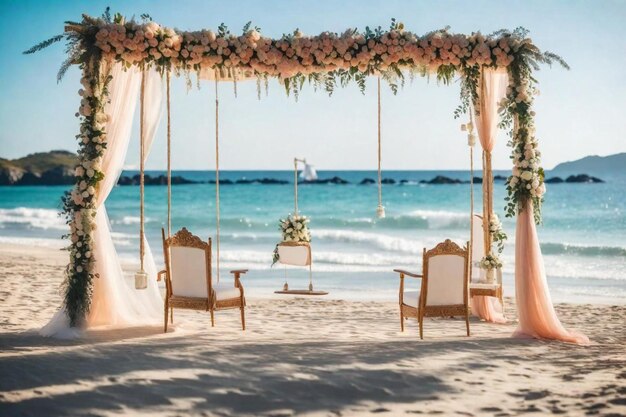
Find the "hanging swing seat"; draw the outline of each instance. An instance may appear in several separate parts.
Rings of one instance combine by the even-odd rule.
[[[325,291],[317,291],[313,289],[312,280],[312,266],[311,247],[308,242],[282,242],[278,244],[279,263],[285,265],[285,282],[286,280],[286,265],[296,266],[309,267],[309,276],[310,280],[309,289],[294,289],[290,290],[286,282],[282,290],[275,291],[276,294],[309,295],[326,295],[329,293]]]
[[[486,282],[485,270],[481,268],[477,265],[485,255],[484,245],[480,243],[483,239],[484,234],[483,230],[483,216],[474,213],[472,217],[473,226],[471,231],[472,235],[472,241],[477,243],[471,245],[471,259],[470,282],[469,287],[470,297],[479,296],[485,296],[496,297],[503,303],[502,280],[502,273],[501,269],[496,269],[496,276],[494,282]]]
[[[305,290],[278,290],[273,293],[287,295],[289,294],[294,295],[310,295],[314,296],[321,295],[327,295],[328,293],[327,291]]]

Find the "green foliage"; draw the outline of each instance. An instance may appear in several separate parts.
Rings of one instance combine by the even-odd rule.
[[[22,53],[25,54],[32,54],[36,52],[38,52],[48,47],[53,44],[62,40],[65,36],[65,34],[61,34],[52,37],[37,44]]]

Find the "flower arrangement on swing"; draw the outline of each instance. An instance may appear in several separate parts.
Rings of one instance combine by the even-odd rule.
[[[279,220],[279,229],[282,234],[282,242],[293,242],[297,243],[300,242],[311,243],[311,234],[308,225],[310,221],[309,217],[296,214],[294,215],[290,214],[285,218]],[[272,266],[279,260],[278,243],[274,249]]]

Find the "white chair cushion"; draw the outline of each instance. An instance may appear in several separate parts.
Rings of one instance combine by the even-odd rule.
[[[224,283],[220,282],[222,283],[217,284],[212,287],[215,291],[217,300],[224,300],[229,299],[236,298],[240,297],[240,292],[239,288],[234,287],[233,283]]]
[[[279,245],[278,247],[279,261],[281,264],[299,266],[306,266],[310,265],[309,247],[303,245],[299,246],[295,246]]]
[[[485,283],[470,283],[469,287],[473,289],[487,289],[489,290],[496,289],[500,286],[499,285],[498,283],[491,283],[493,284]]]
[[[172,292],[174,296],[191,297],[208,298],[206,262],[206,253],[203,249],[187,247],[172,246],[170,249],[170,260],[171,272]]]
[[[426,305],[432,306],[443,305],[459,305],[464,304],[465,259],[461,256],[457,255],[437,255],[428,258],[428,279],[427,281],[428,289],[426,297]]]
[[[418,308],[419,299],[420,295],[420,290],[415,291],[411,290],[405,290],[403,294],[403,303],[409,306],[413,307]]]

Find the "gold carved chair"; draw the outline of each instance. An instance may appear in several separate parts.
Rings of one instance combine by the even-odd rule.
[[[464,316],[466,322],[467,336],[470,336],[468,292],[469,276],[469,241],[465,249],[450,240],[446,240],[430,250],[423,249],[423,274],[417,274],[399,269],[394,269],[400,276],[399,299],[401,328],[404,332],[404,320],[410,317],[416,318],[419,322],[420,338],[423,338],[423,325],[424,317],[441,317]],[[421,285],[419,290],[406,290],[404,280],[406,276],[421,279]]]
[[[165,269],[159,272],[158,280],[165,276],[166,290],[164,305],[164,331],[167,332],[169,314],[170,323],[173,323],[173,308],[201,310],[210,312],[212,327],[215,323],[214,312],[218,310],[240,308],[242,329],[245,330],[245,304],[244,289],[239,277],[248,270],[235,270],[230,272],[234,275],[234,285],[223,282],[218,284],[212,283],[212,247],[211,238],[205,241],[189,232],[185,227],[167,239],[162,228],[162,235],[165,264]]]

